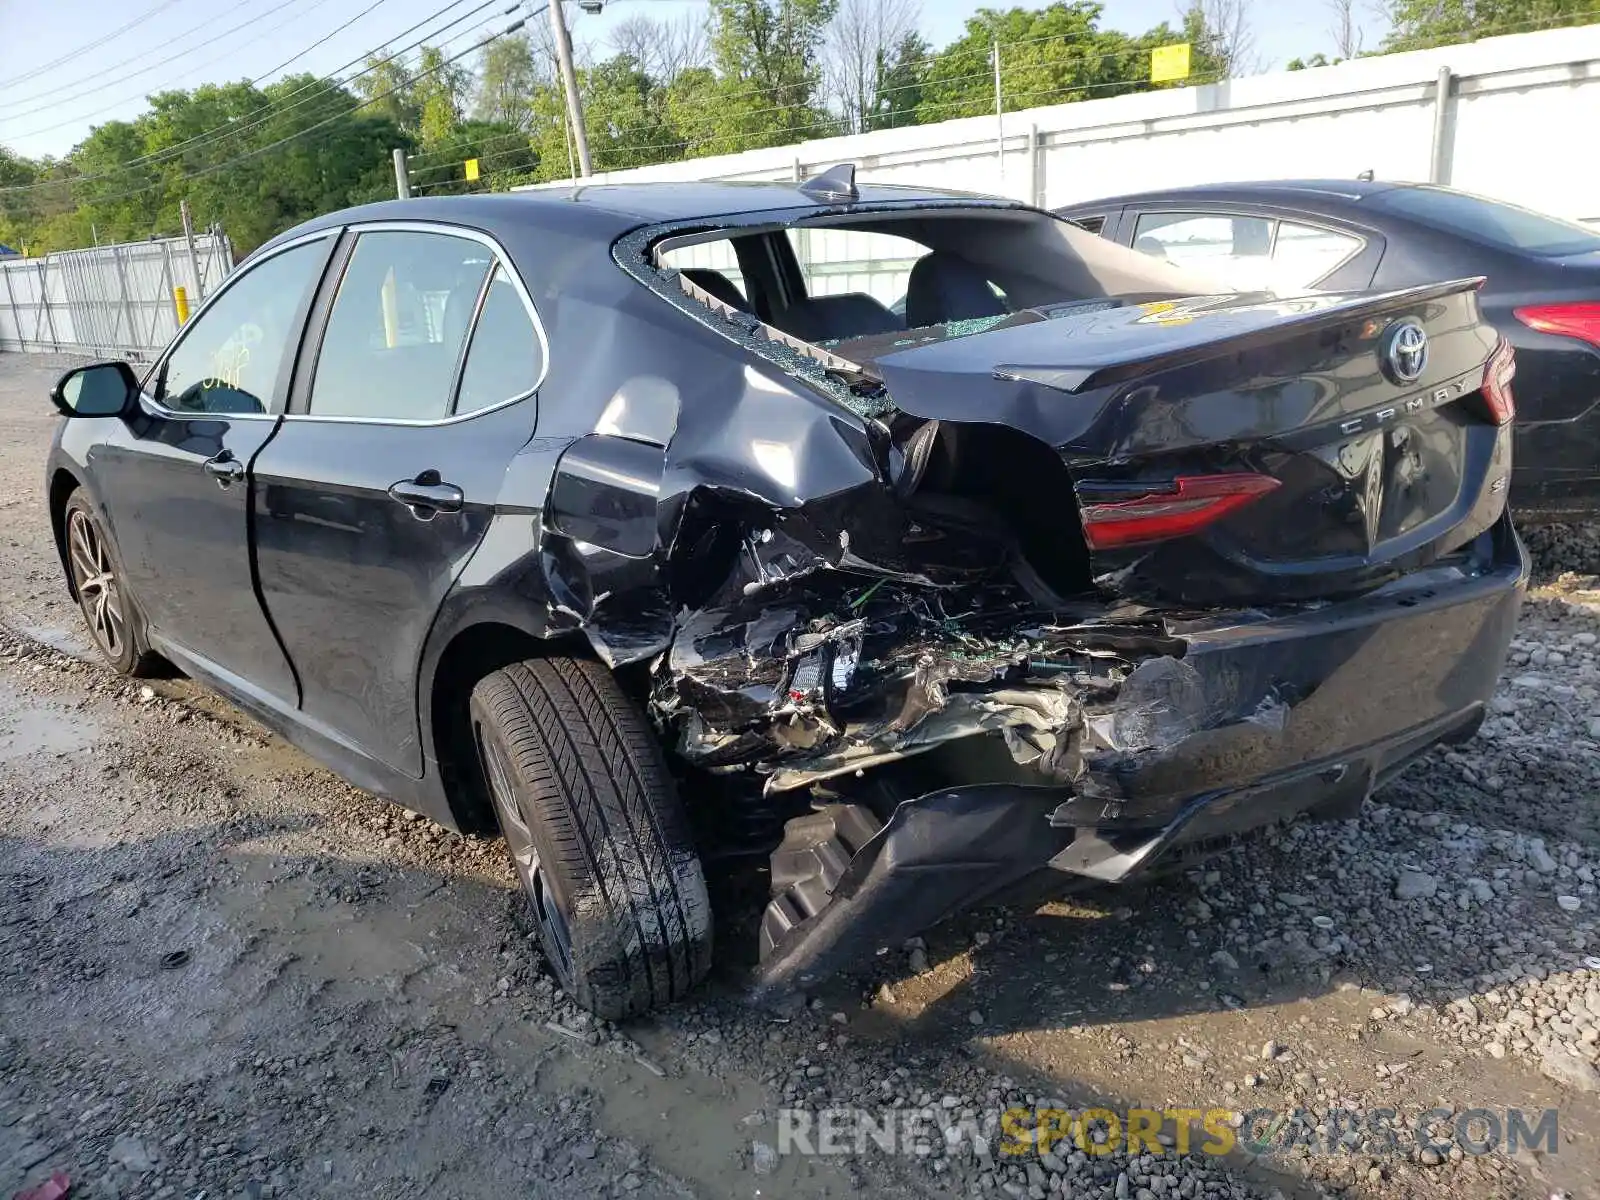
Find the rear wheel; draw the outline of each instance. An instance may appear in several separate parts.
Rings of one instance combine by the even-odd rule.
[[[633,1015],[682,997],[706,975],[711,959],[711,917],[704,876],[660,748],[641,715],[604,667],[587,659],[535,659],[496,671],[478,683],[471,698],[471,725],[484,780],[519,878],[528,896],[542,948],[555,976],[580,1005],[609,1020]]]
[[[161,661],[149,650],[143,620],[123,585],[120,570],[104,527],[87,496],[80,490],[70,496],[65,509],[65,534],[68,568],[88,630],[101,654],[121,674],[137,677],[155,674]]]

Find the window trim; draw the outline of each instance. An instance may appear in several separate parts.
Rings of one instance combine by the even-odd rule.
[[[549,341],[537,308],[515,264],[497,239],[481,230],[434,221],[393,219],[347,224],[339,232],[349,237],[349,251],[340,264],[340,284],[362,234],[374,232],[407,232],[459,237],[485,246],[510,279],[532,321],[541,349],[541,369],[533,386],[502,401],[464,413],[455,412],[466,355],[471,345],[493,267],[487,272],[475,303],[472,320],[451,377],[446,415],[438,418],[414,418],[355,416],[288,411],[281,414],[285,421],[419,427],[454,425],[507,407],[536,395],[548,377],[550,362]],[[304,399],[309,411],[317,363],[338,291],[335,285],[316,318],[315,351],[309,356]]]
[[[1177,215],[1219,217],[1254,217],[1275,221],[1271,243],[1271,253],[1275,254],[1278,236],[1278,225],[1285,221],[1335,235],[1355,239],[1355,244],[1351,251],[1327,270],[1302,286],[1308,290],[1318,289],[1326,279],[1346,267],[1367,250],[1371,244],[1371,235],[1355,226],[1331,223],[1315,214],[1304,214],[1296,210],[1286,210],[1271,206],[1230,206],[1214,203],[1208,206],[1178,207],[1131,207],[1125,216],[1132,218],[1127,245],[1131,248],[1138,235],[1139,223],[1143,217],[1153,215]]]
[[[230,274],[221,285],[199,305],[183,328],[152,365],[140,382],[139,401],[153,416],[175,420],[217,419],[278,421],[286,415],[293,388],[293,367],[302,353],[310,314],[329,264],[332,248],[340,231],[335,228],[314,231],[281,244]],[[199,413],[170,409],[155,398],[152,385],[163,378],[169,359],[182,345],[204,315],[224,296],[263,264],[290,250],[324,239],[330,242],[307,298],[297,310],[295,327],[291,341],[283,349],[291,368],[284,397],[284,410],[275,412],[251,413]]]

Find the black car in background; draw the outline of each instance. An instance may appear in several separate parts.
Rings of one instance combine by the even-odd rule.
[[[1373,181],[1311,180],[1208,185],[1119,196],[1059,209],[1057,213],[1106,238],[1176,264],[1199,268],[1240,289],[1267,287],[1287,296],[1315,289],[1394,288],[1475,276],[1488,278],[1479,298],[1485,316],[1516,350],[1518,403],[1511,505],[1520,520],[1592,516],[1600,507],[1600,231],[1518,207],[1438,186]]]
[[[839,169],[802,185],[666,184],[391,201],[321,217],[270,242],[232,275],[141,378],[122,362],[69,371],[51,397],[64,416],[47,464],[49,507],[68,583],[103,654],[125,674],[147,672],[158,655],[207,683],[353,782],[459,829],[500,830],[528,894],[550,969],[583,1005],[615,1018],[682,996],[709,969],[707,846],[770,864],[758,983],[802,986],[968,905],[1041,880],[1116,882],[1305,809],[1347,816],[1384,780],[1434,743],[1470,736],[1481,719],[1512,634],[1528,568],[1505,509],[1512,407],[1508,348],[1480,318],[1473,281],[1282,300],[1203,294],[1187,275],[1013,201],[855,184]],[[909,328],[883,302],[904,290]]]

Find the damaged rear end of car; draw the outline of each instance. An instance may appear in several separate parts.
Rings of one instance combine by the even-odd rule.
[[[1213,295],[1031,209],[953,201],[943,206],[841,205],[784,216],[643,229],[616,244],[615,259],[662,303],[725,339],[724,401],[681,405],[641,382],[619,391],[593,432],[575,440],[558,461],[543,519],[545,572],[560,617],[610,664],[646,670],[649,716],[685,770],[765,819],[772,889],[760,932],[759,989],[804,987],[959,910],[1039,882],[1117,881],[1306,810],[1350,816],[1378,784],[1431,746],[1475,731],[1508,645],[1526,578],[1525,558],[1505,512],[1511,406],[1509,352],[1479,316],[1475,280],[1389,293],[1301,298]],[[781,260],[795,226],[853,232],[882,227],[925,248],[906,293],[906,317],[941,319],[899,328],[852,294],[810,295]],[[718,237],[737,244],[746,286],[729,291],[727,273],[672,267],[668,250]],[[780,261],[764,281],[754,248]]]

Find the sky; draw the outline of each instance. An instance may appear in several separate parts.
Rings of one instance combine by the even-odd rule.
[[[340,71],[375,48],[392,42],[397,48],[437,29],[452,49],[464,49],[515,20],[530,4],[507,16],[514,0],[498,0],[474,14],[483,0],[241,0],[0,0],[0,144],[30,157],[65,154],[97,124],[138,115],[149,92],[243,79],[307,71],[323,76]],[[1333,50],[1327,10],[1319,0],[1248,0],[1257,58],[1264,69],[1281,68],[1290,58]],[[670,19],[704,7],[703,0],[606,0],[603,12],[592,17],[567,4],[575,43],[592,45],[603,54],[608,30],[634,12]],[[1101,26],[1138,33],[1166,20],[1175,24],[1179,0],[1105,0]],[[936,48],[959,35],[966,18],[985,0],[922,0],[920,28]],[[1366,40],[1375,44],[1381,31],[1369,20]],[[1007,0],[986,0],[990,7],[1009,7]],[[418,22],[425,22],[412,34],[393,40]],[[1031,7],[1043,7],[1043,0],[1019,0]],[[440,29],[460,16],[466,18],[449,29]]]

